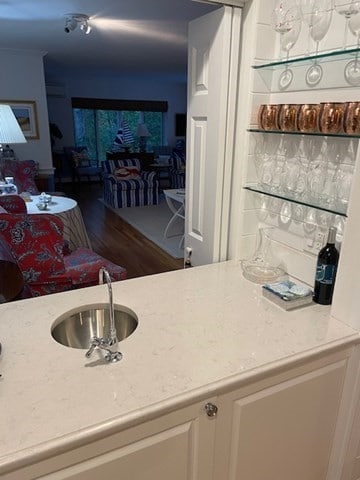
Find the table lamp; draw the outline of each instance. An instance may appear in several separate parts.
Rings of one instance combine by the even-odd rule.
[[[142,152],[146,152],[146,147],[147,139],[150,135],[149,131],[145,123],[139,123],[137,127],[137,135],[139,138],[139,151]]]
[[[0,104],[0,176],[1,178],[4,166],[4,159],[2,153],[3,148],[2,145],[4,144],[25,143],[27,142],[24,135],[12,110],[9,105]]]

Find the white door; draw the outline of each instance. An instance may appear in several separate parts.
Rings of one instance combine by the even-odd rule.
[[[189,24],[188,85],[186,198],[185,246],[192,251],[191,261],[194,266],[221,261],[227,259],[229,202],[231,191],[231,174],[234,116],[236,100],[236,88],[228,88],[232,84],[237,86],[238,58],[238,51],[240,43],[241,9],[225,6],[193,21]]]

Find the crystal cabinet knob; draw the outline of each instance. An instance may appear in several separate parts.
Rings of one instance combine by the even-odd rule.
[[[218,407],[210,402],[205,405],[205,409],[207,416],[211,417],[215,417],[216,416],[218,411]]]

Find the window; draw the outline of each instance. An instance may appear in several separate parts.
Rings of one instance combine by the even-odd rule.
[[[137,101],[105,100],[89,99],[77,98],[72,100],[74,124],[74,128],[75,142],[76,146],[86,146],[88,150],[90,158],[96,158],[101,161],[106,159],[106,151],[111,150],[117,133],[123,121],[127,123],[134,138],[134,142],[131,146],[131,151],[139,151],[139,139],[137,136],[137,126],[139,122],[145,123],[151,136],[147,138],[147,151],[152,151],[154,146],[163,144],[163,132],[164,114],[167,110],[167,102]]]

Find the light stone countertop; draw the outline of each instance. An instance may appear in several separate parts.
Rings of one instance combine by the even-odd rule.
[[[87,361],[84,350],[68,348],[55,342],[50,335],[51,324],[62,314],[83,305],[108,302],[107,286],[99,286],[0,305],[0,339],[4,352],[0,358],[0,432],[0,474],[35,459],[39,460],[51,453],[59,452],[115,431],[173,408],[210,396],[232,384],[240,385],[257,375],[331,349],[360,341],[358,332],[331,317],[329,307],[314,305],[287,313],[261,296],[261,287],[244,279],[239,264],[231,261],[212,265],[113,283],[114,304],[127,306],[138,315],[139,325],[133,334],[118,345],[124,359],[116,364],[100,364],[96,355]]]

